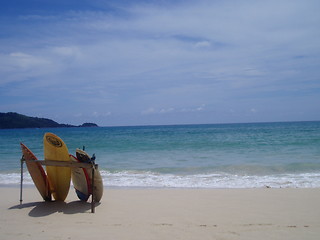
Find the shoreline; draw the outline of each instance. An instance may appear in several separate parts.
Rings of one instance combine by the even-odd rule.
[[[318,239],[320,234],[320,210],[318,206],[320,201],[320,189],[314,188],[292,188],[218,189],[181,189],[163,188],[159,189],[117,188],[104,188],[104,195],[94,214],[90,213],[90,202],[85,203],[78,201],[72,187],[65,202],[44,202],[35,187],[24,187],[22,205],[19,204],[20,191],[18,187],[0,187],[0,190],[4,197],[0,200],[0,233],[1,239],[81,239],[94,237],[100,239],[104,238],[111,239],[256,239]]]
[[[103,186],[104,191],[109,190],[163,190],[161,189],[166,190],[164,189],[173,190],[240,190],[261,189],[320,189],[320,188],[316,186],[312,187],[281,187],[283,186],[276,187],[272,187],[268,185],[263,186],[259,187],[184,187],[176,186],[178,187],[162,186],[107,186]],[[20,190],[20,184],[14,183],[16,184],[10,184],[0,183],[0,189],[5,188],[19,188]],[[23,183],[23,189],[36,189],[34,183]],[[72,191],[74,190],[72,182],[71,181],[70,187],[69,194],[73,194]]]
[[[102,176],[104,182],[104,186],[108,188],[157,188],[190,189],[240,189],[263,188],[320,188],[320,172],[309,172],[293,174],[261,175],[263,176],[255,175],[229,175],[204,174],[179,175],[171,174],[161,174],[146,172],[136,174],[134,173],[123,172],[112,174],[103,170],[99,172]],[[17,172],[15,173],[8,173],[0,174],[0,187],[13,187],[20,186],[21,174]],[[31,176],[25,171],[24,173],[23,184],[27,187],[34,186]]]

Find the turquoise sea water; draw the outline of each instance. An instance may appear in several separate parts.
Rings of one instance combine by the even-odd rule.
[[[34,129],[22,129],[0,130],[0,184],[10,185],[20,183],[20,165],[21,151],[18,143],[22,142],[32,150],[39,159],[43,159],[43,136],[45,132],[52,132],[61,137],[67,145],[70,153],[75,155],[75,149],[84,146],[89,154],[95,153],[97,163],[102,174],[105,186],[110,187],[175,187],[198,188],[249,188],[270,186],[271,187],[320,187],[320,122],[292,122],[286,123],[219,124],[205,125],[148,126],[130,127],[70,128]],[[26,184],[33,184],[26,171]]]

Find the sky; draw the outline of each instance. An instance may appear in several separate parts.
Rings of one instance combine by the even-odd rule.
[[[320,120],[320,0],[270,0],[266,1],[254,0],[157,0],[70,0],[2,0],[0,10],[0,112],[16,112],[30,116],[49,118],[61,123],[78,125],[88,121],[103,126],[224,123],[290,121],[305,121]]]

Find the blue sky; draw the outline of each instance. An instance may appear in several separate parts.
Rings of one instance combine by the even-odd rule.
[[[5,0],[0,3],[0,112],[17,112],[31,116],[51,118],[61,123],[78,124],[85,122],[95,122],[102,126],[160,124],[216,123],[283,121],[320,120],[320,1],[275,0],[265,1],[244,0],[240,1],[233,0],[155,1],[117,1],[89,0],[85,1]]]

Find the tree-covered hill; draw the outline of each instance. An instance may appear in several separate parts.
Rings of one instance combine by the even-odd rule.
[[[47,128],[68,127],[79,127],[77,126],[66,124],[60,124],[50,119],[45,118],[31,117],[20,114],[13,112],[10,112],[6,113],[0,113],[0,129],[24,128]],[[97,127],[97,125],[93,123],[85,123],[79,126],[80,127]]]

